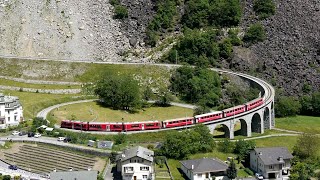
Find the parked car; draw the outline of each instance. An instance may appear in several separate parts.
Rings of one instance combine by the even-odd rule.
[[[28,132],[28,137],[34,137],[35,133],[33,132]]]
[[[39,133],[37,133],[33,136],[36,138],[42,137],[41,136],[41,134]]]
[[[23,136],[27,134],[26,132],[22,131],[19,133],[19,136]]]
[[[260,180],[263,180],[263,176],[261,174],[257,173],[255,173],[256,178]]]
[[[64,137],[66,138],[62,141],[66,142],[66,143],[71,141],[71,138],[69,137]]]
[[[12,135],[19,135],[20,132],[18,131],[14,131],[13,130]]]
[[[60,141],[64,141],[65,138],[63,137],[58,137],[58,139],[56,140]]]
[[[12,170],[17,170],[19,168],[15,165],[10,165],[8,168]]]

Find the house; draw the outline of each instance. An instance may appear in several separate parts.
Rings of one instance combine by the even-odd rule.
[[[117,156],[116,160],[117,162],[117,172],[121,172],[122,178],[124,180],[153,180],[154,178],[154,152],[150,150],[140,146],[138,146],[127,150],[123,151],[123,153]]]
[[[23,110],[18,97],[10,96],[4,96],[4,95],[0,93],[0,129],[5,129],[9,126],[14,126],[19,125],[19,121],[23,121]]]
[[[210,158],[203,158],[201,159],[197,159],[180,161],[181,165],[181,169],[188,178],[188,179],[193,180],[211,180],[213,176],[214,178],[215,176],[215,180],[218,180],[227,179],[226,174],[227,168],[228,170],[228,165],[222,161],[218,159]]]
[[[53,180],[97,180],[98,172],[96,171],[65,171],[61,172],[51,172],[50,175],[50,179]]]
[[[289,172],[291,167],[290,162],[290,161],[293,157],[286,147],[270,147],[266,148],[256,148],[250,152],[250,168],[254,171],[260,174],[265,178],[270,179],[281,179],[284,177],[288,177],[290,172]]]

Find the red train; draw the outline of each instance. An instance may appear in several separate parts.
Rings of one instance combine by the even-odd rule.
[[[263,104],[263,98],[258,98],[243,105],[241,105],[219,111],[215,111],[215,112],[198,115],[194,117],[188,117],[168,120],[162,121],[156,121],[134,122],[119,123],[99,122],[86,122],[65,120],[61,121],[61,128],[65,128],[72,129],[87,131],[108,131],[113,132],[132,131],[136,131],[153,130],[158,129],[180,127],[199,123],[203,123],[217,120],[228,117],[234,116],[256,108]]]

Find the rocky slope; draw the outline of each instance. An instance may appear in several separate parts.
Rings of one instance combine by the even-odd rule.
[[[109,4],[109,0],[30,0],[0,0],[0,55],[8,55],[73,59],[88,59],[100,61],[122,61],[130,49],[138,54],[146,49],[144,44],[145,28],[154,15],[154,0],[120,0],[128,8],[129,18],[121,21],[113,19],[113,7]],[[286,1],[276,0],[277,7],[276,14],[270,18],[261,22],[265,26],[267,34],[267,40],[247,48],[243,47],[235,47],[235,58],[230,62],[221,63],[226,67],[249,73],[256,71],[262,77],[278,87],[282,87],[286,93],[291,95],[301,92],[303,84],[308,84],[315,90],[320,89],[320,0],[292,0]],[[244,5],[245,9],[241,26],[244,30],[251,24],[258,21],[252,9],[252,0],[246,0]],[[146,59],[129,58],[130,61],[146,61]]]
[[[276,14],[270,18],[261,22],[266,27],[267,36],[267,40],[261,43],[256,44],[248,49],[236,48],[236,56],[232,66],[241,71],[249,71],[254,67],[262,77],[279,87],[283,88],[284,94],[292,95],[296,95],[296,93],[301,91],[304,84],[308,84],[315,90],[319,90],[320,86],[320,5],[320,1],[316,0],[295,0],[285,1],[277,0]],[[252,1],[246,1],[247,5],[244,17],[243,26],[247,28],[249,24],[257,21],[252,12]]]
[[[41,57],[45,57],[61,59],[91,59],[107,61],[121,61],[120,54],[129,48],[129,40],[126,35],[121,33],[121,27],[119,22],[112,19],[113,14],[112,7],[107,0],[99,0],[95,1],[87,0],[27,0],[0,0],[0,17],[1,21],[0,26],[0,55],[7,55]]]

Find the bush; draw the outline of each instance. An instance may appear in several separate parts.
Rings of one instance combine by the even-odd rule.
[[[276,104],[275,109],[275,113],[277,117],[295,116],[296,115],[300,112],[301,106],[301,105],[297,98],[291,96],[289,97],[283,96],[282,98],[281,96]]]
[[[115,145],[122,144],[126,142],[127,138],[126,134],[122,133],[118,133],[120,134],[114,136]]]
[[[264,41],[266,38],[266,34],[264,28],[260,23],[256,23],[256,24],[251,25],[245,35],[244,34],[243,40],[247,43],[251,44]]]
[[[221,43],[219,45],[219,55],[224,58],[226,58],[226,59],[231,57],[233,51],[233,47],[230,39],[226,38],[228,39],[226,39]]]
[[[123,19],[128,17],[128,11],[126,7],[121,5],[116,5],[115,8],[115,14],[114,18],[119,19]]]
[[[254,7],[253,5],[254,10],[259,17],[260,19],[264,19],[269,17],[275,14],[275,5],[273,1],[274,0],[255,0],[254,3]]]

